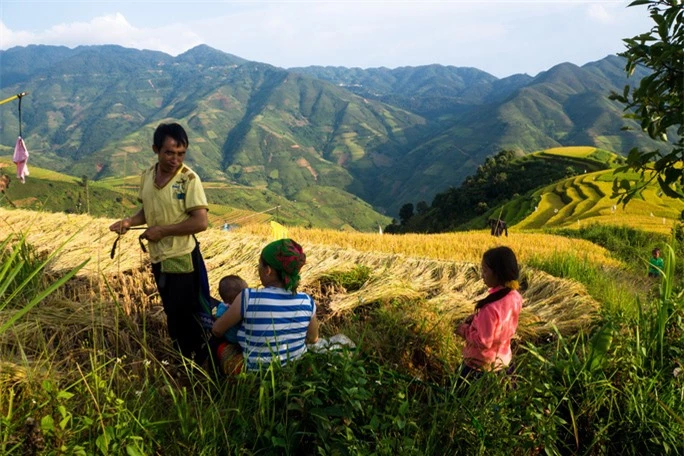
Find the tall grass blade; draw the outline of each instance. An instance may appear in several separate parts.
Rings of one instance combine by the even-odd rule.
[[[660,271],[662,279],[660,287],[660,296],[661,300],[669,300],[672,295],[675,276],[675,254],[673,248],[668,244],[666,244],[663,270]]]
[[[14,279],[22,269],[25,263],[24,261],[19,261],[15,266],[9,273],[8,275],[3,274],[0,278],[0,298],[2,298]],[[9,299],[0,302],[0,311],[11,301]],[[9,267],[13,260],[8,258],[6,266]]]
[[[69,242],[80,233],[85,226],[77,230],[57,248],[50,253],[44,261],[37,266],[35,266],[28,276],[19,284],[8,298],[6,298],[5,305],[13,300],[30,282],[38,273],[42,271],[49,262],[57,255],[58,255]],[[26,245],[26,236],[23,234],[18,244],[19,251]],[[90,258],[76,268],[81,269],[84,264],[90,260]]]
[[[588,358],[588,366],[590,371],[594,371],[601,367],[611,345],[612,345],[613,335],[613,327],[609,324],[600,329],[590,340],[590,354]]]
[[[2,334],[20,318],[49,295],[65,283],[79,271],[86,264],[90,261],[90,259],[86,260],[63,276],[56,282],[52,284],[36,296],[26,305],[12,315],[5,323],[0,326],[0,334]]]
[[[0,273],[0,282],[3,282],[4,278],[12,264],[14,259],[18,253],[15,247],[13,252],[9,257],[4,260],[4,264]],[[0,252],[5,252],[13,236],[8,236],[0,245]],[[0,292],[0,297],[2,294]]]

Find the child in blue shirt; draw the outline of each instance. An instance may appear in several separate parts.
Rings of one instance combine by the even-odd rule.
[[[228,309],[235,299],[248,285],[242,278],[236,275],[229,275],[224,277],[220,280],[218,289],[222,302],[218,304],[216,311],[216,319],[222,316]],[[224,339],[229,343],[238,344],[237,334],[239,326],[238,324],[228,330],[224,335]]]
[[[242,350],[238,342],[238,337],[239,324],[225,332],[221,339],[214,339],[214,342],[210,343],[212,350],[217,356],[218,368],[223,374],[230,375],[236,375],[242,370],[243,362]],[[215,315],[215,319],[219,318],[228,310],[235,299],[248,285],[242,278],[236,275],[229,275],[224,277],[220,280],[218,289],[222,302],[218,304]]]

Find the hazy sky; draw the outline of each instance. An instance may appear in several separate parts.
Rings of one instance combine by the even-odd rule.
[[[89,44],[118,44],[126,47],[159,50],[175,56],[201,43],[241,57],[282,67],[325,65],[370,68],[426,65],[434,63],[479,68],[500,78],[520,72],[532,75],[566,61],[581,65],[624,50],[622,39],[648,31],[652,25],[645,6],[627,8],[628,1],[521,1],[517,0],[479,1],[353,1],[144,1],[64,1],[0,0],[0,50],[37,43],[72,47]]]

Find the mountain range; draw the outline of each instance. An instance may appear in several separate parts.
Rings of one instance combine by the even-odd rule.
[[[285,69],[251,61],[201,45],[175,57],[160,52],[129,49],[117,46],[83,46],[74,48],[34,45],[0,51],[0,90],[3,97],[26,91],[22,107],[22,129],[34,163],[59,172],[96,179],[136,174],[154,159],[150,146],[153,129],[162,121],[176,120],[187,126],[191,142],[187,161],[206,180],[266,189],[293,201],[310,187],[342,190],[369,203],[380,213],[395,215],[403,204],[431,200],[437,193],[459,184],[490,156],[505,148],[526,153],[557,146],[593,146],[623,154],[633,147],[658,147],[632,121],[624,120],[622,106],[607,99],[611,91],[621,91],[625,84],[635,85],[647,72],[639,68],[628,82],[621,57],[612,56],[581,66],[563,62],[535,76],[515,75],[500,79],[478,69],[435,65],[391,69],[377,68],[310,67]],[[0,108],[0,154],[10,154],[19,129],[18,111],[7,103]]]

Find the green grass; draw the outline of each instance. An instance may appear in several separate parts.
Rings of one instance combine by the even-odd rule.
[[[634,271],[645,271],[644,265],[647,261],[653,248],[663,246],[668,240],[667,236],[624,226],[615,226],[595,224],[589,224],[577,229],[559,229],[552,232],[563,236],[588,240],[605,248],[622,261],[630,265]]]
[[[310,355],[284,368],[273,367],[256,374],[243,374],[232,380],[214,381],[193,369],[177,368],[184,380],[178,383],[172,369],[150,356],[149,365],[130,358],[93,357],[78,380],[70,383],[48,380],[30,386],[32,402],[12,387],[0,394],[0,406],[7,418],[2,443],[4,451],[20,450],[26,416],[34,418],[43,449],[82,454],[222,454],[226,453],[331,454],[574,454],[578,453],[635,454],[675,454],[684,434],[680,396],[681,382],[670,374],[674,365],[670,357],[654,371],[644,365],[631,327],[613,327],[592,337],[558,338],[547,346],[527,346],[518,350],[516,377],[486,377],[471,385],[449,378],[441,384],[421,381],[398,372],[359,351]],[[8,412],[8,400],[12,393],[16,406]]]
[[[644,295],[649,285],[643,277],[629,272],[611,269],[596,265],[581,256],[581,252],[577,255],[557,253],[549,257],[536,257],[527,262],[531,267],[542,270],[556,277],[573,279],[585,285],[589,293],[603,305],[604,310],[611,312],[622,312],[633,315],[637,312],[639,298]]]
[[[638,311],[641,303],[654,293],[653,282],[647,278],[648,262],[653,248],[657,247],[664,251],[667,245],[672,247],[675,257],[684,258],[684,244],[674,238],[629,227],[595,224],[589,224],[580,227],[548,230],[551,234],[587,240],[605,248],[625,265],[624,269],[617,270],[590,263],[580,255],[556,254],[550,257],[534,258],[529,264],[555,276],[570,278],[586,285],[590,294],[603,303],[605,309],[611,312],[623,312],[634,317]],[[684,263],[672,260],[675,277],[680,277],[684,271]]]

